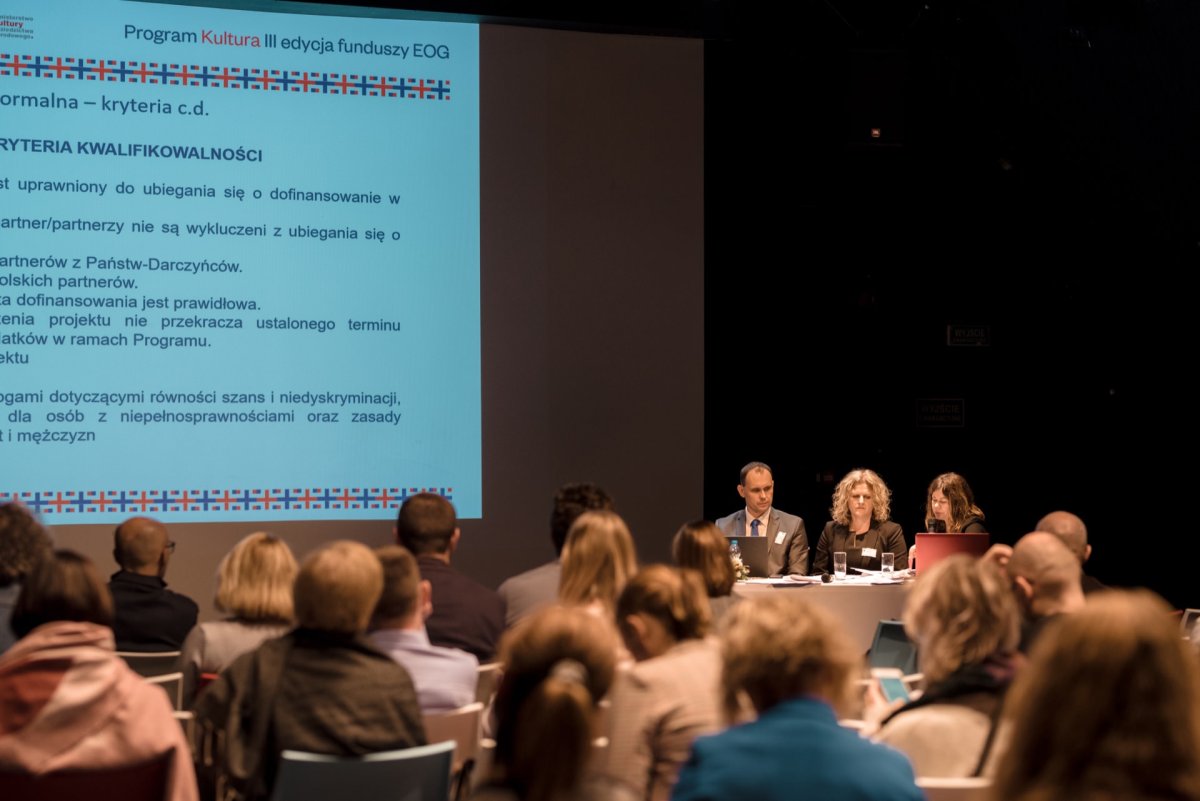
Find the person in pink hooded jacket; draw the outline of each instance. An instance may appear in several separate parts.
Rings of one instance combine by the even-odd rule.
[[[10,623],[19,641],[0,658],[0,768],[39,775],[62,770],[112,768],[144,762],[172,751],[166,798],[170,801],[196,801],[197,789],[189,747],[164,691],[140,678],[116,655],[112,630],[112,600],[90,561],[70,551],[57,551],[36,565],[22,586]]]

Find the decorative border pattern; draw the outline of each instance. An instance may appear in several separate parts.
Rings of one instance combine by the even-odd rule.
[[[414,488],[249,489],[201,490],[143,490],[31,491],[0,493],[0,498],[18,501],[39,515],[118,512],[124,514],[201,511],[206,512],[382,509],[397,509],[411,495],[423,492],[434,493],[453,500],[453,487]]]
[[[275,91],[426,100],[450,100],[450,80],[242,67],[223,67],[122,60],[20,55],[0,52],[0,77],[41,78],[182,86],[254,91]]]

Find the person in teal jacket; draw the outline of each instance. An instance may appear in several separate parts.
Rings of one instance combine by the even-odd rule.
[[[890,747],[871,742],[838,724],[838,712],[846,709],[854,693],[854,679],[861,675],[861,657],[828,612],[783,592],[743,603],[731,610],[724,623],[722,636],[723,680],[727,713],[736,718],[741,702],[749,701],[758,718],[696,741],[674,789],[672,801],[723,801],[729,799],[831,801],[923,801],[925,795],[916,787],[912,767],[905,756]]]

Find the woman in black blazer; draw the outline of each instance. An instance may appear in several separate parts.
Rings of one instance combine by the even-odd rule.
[[[814,573],[833,572],[832,556],[834,552],[847,552],[847,567],[874,570],[881,569],[880,553],[890,552],[894,554],[894,570],[901,571],[908,567],[908,551],[901,527],[890,519],[890,492],[884,482],[873,470],[858,469],[850,472],[839,482],[834,492],[831,513],[833,519],[826,524],[820,538],[812,568]]]

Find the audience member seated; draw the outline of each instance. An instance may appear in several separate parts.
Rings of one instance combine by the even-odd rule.
[[[505,612],[503,600],[496,593],[455,570],[451,566],[451,558],[458,546],[461,534],[453,505],[442,496],[431,493],[419,493],[408,498],[401,506],[396,526],[398,542],[416,557],[422,579],[429,581],[432,589],[433,612],[425,622],[430,641],[437,645],[464,650],[472,654],[482,663],[494,659],[497,641],[504,628]]]
[[[375,550],[383,568],[383,591],[374,611],[369,637],[375,645],[405,667],[414,683],[422,713],[447,712],[472,703],[475,699],[479,661],[474,656],[462,650],[431,645],[424,623],[432,611],[430,583],[421,579],[415,558],[401,546],[389,546]]]
[[[1033,532],[1022,537],[1013,548],[1006,570],[1024,618],[1019,649],[1027,655],[1035,640],[1043,630],[1060,616],[1078,611],[1085,603],[1080,582],[1081,570],[1078,560],[1056,536],[1044,532]]]
[[[963,777],[980,775],[989,755],[1003,698],[1016,670],[1015,650],[1019,637],[1020,614],[1006,581],[993,565],[959,554],[942,561],[918,578],[905,606],[904,628],[917,647],[927,687],[923,695],[887,717],[877,739],[907,753],[918,776]]]
[[[111,597],[91,562],[71,551],[58,551],[38,561],[25,580],[13,612],[12,627],[19,640],[0,660],[0,766],[39,775],[59,771],[111,768],[135,765],[173,751],[166,798],[170,801],[192,801],[198,796],[189,748],[165,692],[136,675],[115,653],[111,627],[113,610]]]
[[[936,520],[944,524],[944,531],[948,533],[987,533],[984,524],[984,514],[975,502],[974,495],[969,485],[963,477],[957,473],[949,472],[937,476],[930,484],[927,490],[927,500],[925,516],[927,522]]]
[[[696,737],[722,728],[720,673],[722,664],[716,640],[705,639],[711,618],[702,583],[697,572],[656,565],[642,569],[626,586],[619,599],[616,612],[618,626],[627,648],[638,661],[628,670],[619,672],[612,691],[609,715],[609,744],[600,761],[599,771],[612,786],[614,799],[666,801]]]
[[[175,543],[170,541],[166,527],[158,521],[144,517],[133,517],[115,529],[113,555],[121,570],[110,578],[109,587],[114,603],[114,620],[113,627],[117,650],[147,652],[180,650],[184,640],[197,621],[198,607],[189,597],[168,590],[164,577]]]
[[[293,617],[292,590],[297,571],[296,562],[288,545],[274,535],[258,532],[243,538],[222,560],[218,568],[214,605],[217,610],[229,616],[226,620],[202,623],[193,628],[182,648],[181,667],[184,677],[184,704],[190,708],[202,673],[220,673],[239,656],[258,647],[266,640],[283,635],[291,628]]]
[[[863,668],[860,654],[830,613],[783,591],[737,605],[722,623],[723,685],[727,715],[734,718],[741,696],[746,696],[758,714],[758,719],[694,741],[692,755],[681,771],[672,798],[680,801],[744,799],[755,801],[790,801],[794,799],[854,799],[858,801],[924,801],[907,758],[893,749],[870,741],[838,723],[838,711],[847,712],[854,693],[854,682]]]
[[[1179,636],[1178,623],[1163,600],[1146,591],[1128,592],[1113,590],[1092,596],[1086,607],[1056,623],[1053,636],[1041,637],[1010,693],[1011,738],[997,765],[993,798],[1009,801],[1038,801],[1054,799],[1153,801],[1200,798],[1200,684],[1195,654]]]
[[[583,606],[612,621],[617,599],[627,582],[637,570],[636,553],[631,534],[624,521],[616,513],[607,511],[590,511],[581,515],[569,530],[563,552],[563,567],[558,598],[562,604]]]
[[[493,703],[498,720],[494,766],[488,783],[473,797],[477,801],[578,801],[607,799],[607,794],[585,784],[585,770],[593,749],[592,745],[597,702],[607,694],[614,677],[619,639],[612,624],[578,607],[551,606],[536,613],[506,634],[500,649],[504,675]]]
[[[678,566],[698,572],[704,583],[714,624],[718,624],[729,609],[742,599],[731,592],[736,578],[729,552],[728,541],[716,525],[708,521],[697,521],[683,525],[675,535],[672,545],[673,559]]]
[[[10,618],[21,588],[21,583],[37,561],[49,554],[52,548],[50,539],[40,524],[24,506],[16,502],[0,504],[0,654],[4,653],[15,642],[10,625]]]
[[[1081,518],[1069,512],[1063,511],[1054,511],[1043,517],[1036,526],[1036,530],[1053,534],[1059,538],[1075,556],[1079,562],[1082,570],[1092,553],[1092,548],[1088,541],[1087,528]],[[1108,588],[1104,584],[1084,571],[1081,576],[1081,588],[1085,595]]]
[[[281,751],[289,749],[339,756],[355,756],[425,744],[425,733],[413,686],[407,671],[372,645],[364,633],[382,589],[382,569],[376,554],[360,543],[340,540],[316,550],[303,561],[294,584],[294,600],[297,629],[236,659],[198,698],[195,708],[198,768],[202,798],[223,798],[235,792],[248,801],[270,798]]]
[[[602,489],[591,483],[564,484],[556,493],[550,520],[551,539],[556,555],[554,560],[508,579],[501,584],[498,591],[506,606],[506,625],[510,627],[523,618],[543,607],[554,603],[557,597],[561,573],[561,556],[567,533],[580,514],[590,510],[613,510],[612,498]]]
[[[880,553],[889,552],[894,553],[894,570],[905,570],[908,565],[908,552],[901,527],[890,519],[890,491],[880,477],[872,470],[857,469],[844,476],[835,489],[831,511],[832,519],[825,526],[820,537],[812,567],[813,573],[833,573],[833,553],[847,552],[847,567],[874,570],[881,569]]]

